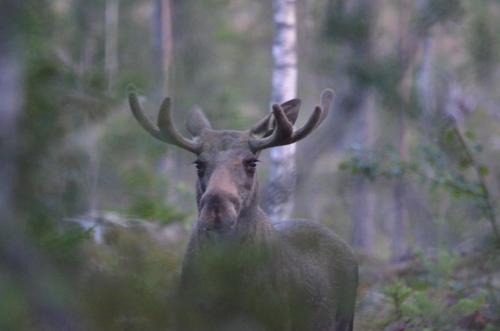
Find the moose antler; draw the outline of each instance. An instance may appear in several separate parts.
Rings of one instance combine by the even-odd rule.
[[[174,126],[170,109],[171,107],[171,102],[169,97],[165,98],[160,108],[157,121],[157,127],[154,126],[145,114],[135,92],[131,91],[129,94],[129,101],[130,107],[134,116],[141,126],[154,137],[164,142],[175,145],[194,153],[197,154],[201,151],[202,143],[198,141],[189,139],[183,136]]]
[[[333,100],[334,95],[332,90],[326,88],[321,95],[321,106],[316,106],[312,114],[304,126],[297,130],[293,130],[293,123],[289,121],[281,105],[275,104],[274,103],[272,113],[275,121],[273,130],[270,135],[262,138],[252,138],[249,142],[251,149],[255,152],[267,148],[291,144],[302,139],[312,132],[327,116]],[[262,122],[257,125],[263,124]]]

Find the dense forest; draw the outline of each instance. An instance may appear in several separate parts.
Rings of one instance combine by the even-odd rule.
[[[127,103],[128,90],[134,89],[152,119],[164,97],[171,96],[176,124],[183,129],[189,108],[200,106],[215,128],[246,130],[269,113],[271,104],[291,95],[303,101],[298,127],[308,119],[325,87],[336,91],[328,118],[306,139],[293,146],[293,167],[279,184],[275,184],[275,156],[263,151],[258,172],[261,183],[261,205],[272,215],[283,193],[275,190],[285,184],[286,209],[279,214],[293,219],[310,219],[330,227],[353,247],[358,257],[360,273],[354,329],[359,331],[382,330],[500,330],[500,63],[500,2],[492,0],[296,0],[295,26],[297,33],[295,52],[296,86],[278,95],[273,77],[277,23],[273,13],[279,0],[22,0],[0,1],[0,322],[0,330],[174,330],[173,297],[191,227],[197,218],[194,155],[150,138],[134,119]]]

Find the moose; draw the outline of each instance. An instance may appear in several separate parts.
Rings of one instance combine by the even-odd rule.
[[[186,125],[191,138],[181,135],[172,119],[170,98],[165,98],[160,108],[156,127],[146,116],[135,92],[129,93],[129,104],[134,116],[141,126],[154,137],[169,144],[175,145],[196,155],[195,165],[197,172],[196,195],[198,218],[193,228],[183,262],[179,287],[175,302],[178,331],[223,330],[282,331],[352,331],[358,276],[358,267],[354,253],[348,245],[331,230],[315,222],[299,220],[286,220],[278,223],[270,221],[258,204],[258,183],[256,171],[260,152],[265,149],[294,143],[308,136],[327,116],[333,100],[333,91],[327,89],[321,93],[320,102],[302,128],[294,130],[301,102],[300,98],[272,105],[272,112],[247,131],[214,130],[207,118],[199,108],[193,108],[188,117]]]

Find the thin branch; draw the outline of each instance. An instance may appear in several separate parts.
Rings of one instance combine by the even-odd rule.
[[[497,226],[496,219],[496,215],[493,203],[491,201],[491,195],[489,190],[486,184],[486,181],[480,165],[475,158],[460,131],[457,127],[453,121],[451,128],[457,137],[459,142],[466,154],[466,155],[477,174],[482,191],[482,196],[484,200],[487,213],[487,217],[491,225],[497,242],[500,243],[500,232]]]

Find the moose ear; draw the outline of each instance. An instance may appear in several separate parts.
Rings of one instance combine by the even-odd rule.
[[[207,129],[211,129],[211,125],[210,123],[199,106],[195,106],[191,109],[186,123],[187,129],[191,135],[195,137],[199,136],[203,131]]]
[[[293,99],[281,104],[281,108],[282,108],[289,122],[293,125],[296,121],[298,117],[298,113],[300,109],[301,103],[301,99]],[[270,134],[273,129],[274,125],[274,119],[271,113],[260,121],[255,125],[254,125],[250,131],[252,134],[266,136]]]

